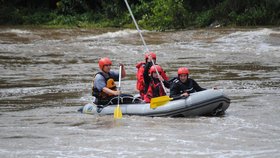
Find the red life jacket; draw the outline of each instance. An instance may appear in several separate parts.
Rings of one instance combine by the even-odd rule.
[[[152,78],[148,88],[147,92],[144,97],[145,102],[148,103],[150,102],[151,98],[162,96],[166,95],[166,94],[163,88],[161,83],[158,81],[156,84]]]
[[[147,63],[143,62],[140,62],[137,64],[136,65],[137,70],[138,68],[136,76],[137,79],[136,88],[139,92],[142,99],[144,99],[145,93],[145,85],[144,78],[143,73],[144,75],[145,65]],[[161,73],[161,77],[162,76],[164,80],[168,81],[169,79],[164,71]]]
[[[143,77],[145,66],[145,62],[139,62],[136,66],[137,70],[138,68],[136,76],[137,79],[136,88],[139,92],[142,99],[144,99],[144,91],[145,89],[144,76]]]

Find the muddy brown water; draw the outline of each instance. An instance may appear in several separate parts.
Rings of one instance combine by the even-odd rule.
[[[102,29],[53,29],[10,27],[0,27],[0,97],[0,157],[80,157],[214,157],[280,157],[280,109],[279,104],[280,88],[280,28],[250,28],[206,29],[166,32],[143,31],[143,35],[150,50],[156,52],[158,58],[157,62],[162,66],[170,77],[176,76],[177,67],[186,66],[190,69],[191,76],[203,87],[208,88],[216,87],[223,90],[231,99],[231,104],[224,117],[165,118],[156,118],[132,116],[125,116],[122,120],[114,121],[113,116],[99,116],[80,114],[76,110],[90,101],[90,90],[92,77],[98,70],[97,60],[101,57],[107,56],[112,59],[113,65],[112,69],[117,70],[118,63],[124,63],[128,75],[122,83],[122,90],[127,93],[136,94],[135,85],[135,64],[143,60],[144,48],[136,30]]]

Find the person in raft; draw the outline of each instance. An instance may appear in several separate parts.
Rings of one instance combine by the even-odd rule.
[[[191,93],[202,91],[207,89],[205,89],[200,87],[197,82],[193,79],[189,77],[189,72],[188,68],[184,67],[180,67],[178,70],[178,77],[176,77],[171,80],[170,81],[170,97],[173,98],[187,97]]]
[[[136,64],[137,71],[136,76],[137,79],[136,88],[139,92],[141,99],[144,100],[145,90],[145,86],[144,75],[145,65],[149,62],[151,62],[150,64],[152,64],[152,63],[151,60],[155,61],[154,62],[154,64],[156,64],[156,60],[157,58],[155,53],[151,52],[146,54],[145,55],[145,59],[144,63],[143,61]],[[161,75],[163,79],[167,81],[168,79],[168,78],[165,72],[163,71]],[[150,57],[151,59],[149,59],[149,55]]]
[[[104,105],[109,104],[109,102],[113,99],[111,98],[117,97],[120,93],[120,91],[116,89],[118,88],[114,82],[119,80],[119,75],[121,75],[121,78],[124,78],[126,76],[126,72],[123,64],[120,63],[121,69],[121,74],[117,71],[111,71],[111,68],[112,62],[109,58],[106,57],[102,58],[101,58],[98,63],[101,71],[95,74],[92,85],[92,96],[96,97],[94,103],[98,105]]]
[[[169,82],[162,77],[161,74],[163,74],[164,71],[163,70],[159,65],[155,65],[151,66],[153,64],[150,62],[148,62],[145,67],[144,73],[145,89],[144,101],[147,103],[148,103],[152,100],[150,99],[153,98],[166,95],[165,88],[169,88]],[[158,72],[158,73],[156,72],[157,70]]]

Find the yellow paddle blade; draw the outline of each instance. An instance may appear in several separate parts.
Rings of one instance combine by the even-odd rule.
[[[121,119],[122,117],[122,112],[120,106],[118,105],[114,110],[114,118],[117,119]]]
[[[167,103],[171,100],[173,100],[173,98],[171,98],[168,96],[159,96],[161,97],[152,98],[150,104],[150,108],[154,108],[153,109],[158,107],[159,106],[165,105]]]

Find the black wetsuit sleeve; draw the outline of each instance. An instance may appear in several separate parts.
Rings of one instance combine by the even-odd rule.
[[[180,88],[178,84],[173,82],[172,82],[170,86],[170,97],[175,98],[179,97],[181,95],[180,92]]]
[[[194,79],[193,82],[193,87],[197,92],[202,91],[207,89],[200,87],[196,81]]]
[[[150,83],[151,77],[149,75],[149,71],[152,65],[152,62],[147,62],[145,65],[144,73],[143,74],[145,85],[145,92],[147,92],[148,87]]]
[[[163,83],[166,88],[170,88],[170,83],[169,82],[164,80]]]

